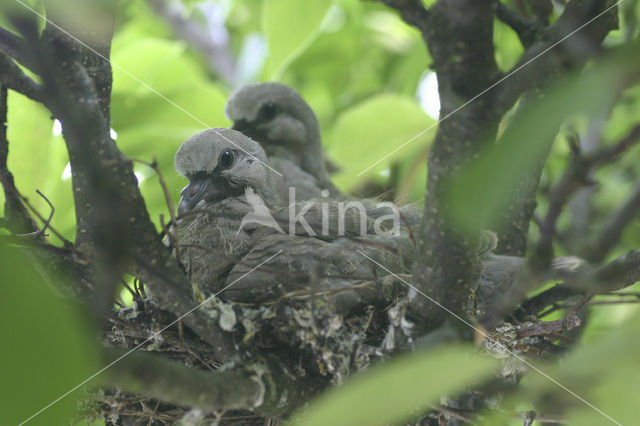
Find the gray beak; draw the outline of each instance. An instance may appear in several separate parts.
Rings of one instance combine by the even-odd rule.
[[[215,186],[210,178],[206,177],[207,178],[201,178],[190,180],[189,184],[183,189],[178,207],[178,213],[179,215],[194,209],[201,200],[207,200],[215,198],[218,192]]]

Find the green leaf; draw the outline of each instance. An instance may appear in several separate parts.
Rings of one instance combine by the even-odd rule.
[[[113,89],[114,94],[124,92],[133,94],[148,93],[153,89],[161,92],[166,90],[179,89],[183,87],[192,85],[193,79],[203,79],[203,73],[194,60],[186,55],[186,44],[150,37],[136,40],[136,41],[124,46],[118,42],[112,54],[113,70],[113,78],[114,82]]]
[[[284,70],[300,53],[304,51],[319,34],[324,17],[333,3],[329,0],[265,0],[263,12],[263,26],[266,36],[269,54],[267,61],[266,68],[268,79],[278,79]]]
[[[392,162],[405,158],[415,152],[412,148],[430,143],[435,135],[436,128],[424,131],[437,123],[423,111],[415,99],[406,95],[390,94],[382,94],[371,97],[363,102],[343,112],[338,118],[331,133],[328,149],[329,157],[342,168],[342,172],[332,177],[339,187],[348,190],[366,178],[387,169]],[[425,132],[409,143],[407,142],[421,133]],[[355,176],[365,171],[359,178]]]
[[[95,348],[86,329],[87,319],[80,317],[70,305],[55,297],[31,263],[25,259],[29,256],[23,251],[0,244],[0,269],[3,275],[3,284],[0,288],[0,310],[3,315],[0,327],[4,350],[0,351],[0,375],[2,382],[0,389],[0,399],[2,406],[0,413],[0,425],[19,424],[80,383],[96,371]],[[78,393],[73,393],[57,402],[30,421],[29,425],[56,425],[69,424],[74,412]],[[46,280],[56,279],[48,274]]]
[[[317,400],[306,412],[293,417],[292,423],[303,425],[371,425],[400,421],[418,413],[430,403],[437,403],[440,397],[457,392],[465,387],[474,385],[493,375],[495,360],[475,354],[472,348],[465,346],[450,346],[431,351],[400,356],[392,360],[359,375],[343,386],[329,392]]]

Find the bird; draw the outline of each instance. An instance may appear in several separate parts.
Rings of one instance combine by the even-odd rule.
[[[225,107],[226,116],[233,121],[232,129],[237,130],[260,143],[273,166],[283,173],[287,187],[295,187],[300,199],[319,197],[321,193],[337,199],[348,200],[356,200],[355,198],[340,191],[331,181],[329,169],[336,169],[326,158],[323,150],[319,123],[313,110],[296,90],[284,84],[276,82],[263,82],[244,85],[231,94]],[[400,211],[406,226],[417,228],[422,217],[422,210],[416,204],[409,204],[401,207]],[[388,208],[378,206],[378,202],[372,199],[356,199],[366,206],[369,216],[378,217],[389,214]]]
[[[296,184],[289,186],[300,186],[298,181],[302,179],[310,180],[321,190],[327,190],[332,194],[341,194],[331,180],[327,167],[328,162],[323,151],[319,123],[313,110],[295,89],[278,82],[264,82],[244,85],[231,94],[225,107],[225,112],[228,118],[233,121],[232,129],[239,131],[260,143],[274,166],[285,174],[290,176],[289,180]],[[300,175],[296,168],[305,173]]]
[[[258,303],[275,300],[291,292],[313,287],[322,291],[337,291],[336,299],[347,309],[361,305],[363,296],[356,291],[347,291],[355,283],[387,275],[387,270],[397,273],[408,273],[413,263],[413,246],[406,233],[384,233],[379,221],[366,215],[366,210],[352,209],[344,213],[340,227],[340,201],[332,199],[305,200],[293,205],[283,199],[278,187],[285,184],[284,179],[270,168],[269,159],[259,143],[232,129],[218,128],[203,131],[183,143],[176,152],[174,163],[176,171],[190,181],[181,194],[175,233],[176,244],[179,256],[194,287],[194,295],[197,299],[220,292],[219,297],[223,300],[247,303]],[[304,211],[304,220],[291,221],[292,210],[296,219]],[[364,255],[374,259],[377,264],[366,259]]]
[[[524,257],[495,254],[494,250],[498,247],[498,237],[493,231],[481,229],[476,253],[479,257],[481,265],[480,277],[475,288],[475,298],[476,310],[483,315],[492,304],[501,299],[508,301],[513,305],[509,309],[514,310],[520,302],[519,296],[524,290],[519,283],[525,276],[528,266],[528,259]],[[576,256],[559,256],[552,259],[548,270],[534,276],[527,276],[534,281],[527,286],[543,284],[548,281],[564,279],[577,272],[587,271],[590,267],[586,261]]]

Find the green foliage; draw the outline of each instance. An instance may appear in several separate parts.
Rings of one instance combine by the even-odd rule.
[[[320,27],[325,16],[332,3],[328,0],[307,0],[303,2],[296,0],[265,0],[264,5],[263,17],[264,21],[264,31],[266,36],[269,55],[267,62],[267,79],[278,79],[284,68],[310,44],[320,31]]]
[[[303,425],[363,425],[384,424],[406,420],[413,414],[417,415],[431,404],[437,403],[440,397],[462,390],[492,376],[496,360],[473,353],[472,348],[461,346],[449,346],[426,352],[420,352],[398,357],[379,367],[375,367],[353,379],[342,387],[334,390],[320,398],[305,412],[293,417],[293,423]]]
[[[411,97],[394,94],[383,94],[374,96],[359,104],[344,111],[336,121],[328,145],[329,156],[343,166],[341,172],[335,176],[336,184],[348,190],[359,181],[357,176],[361,173],[370,175],[387,169],[390,162],[406,156],[407,151],[390,154],[396,149],[400,150],[405,143],[415,137],[413,144],[423,146],[430,143],[435,133],[435,128],[421,134],[426,128],[435,126],[435,121],[429,117]],[[366,143],[353,143],[353,141],[366,141]]]
[[[3,314],[0,329],[4,349],[0,353],[0,375],[2,382],[0,389],[0,399],[3,403],[0,412],[0,425],[18,424],[61,396],[87,378],[97,370],[94,347],[79,313],[67,303],[60,300],[28,261],[23,251],[0,244],[0,269],[3,275],[3,283],[0,287],[0,310]],[[58,401],[28,424],[37,425],[50,425],[67,424],[73,415],[77,397],[77,393]]]

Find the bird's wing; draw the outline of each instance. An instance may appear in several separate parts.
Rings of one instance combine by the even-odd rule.
[[[290,188],[295,188],[295,195],[297,200],[307,200],[321,196],[322,189],[314,176],[304,171],[298,165],[287,159],[273,156],[268,159],[275,169],[282,173],[285,184],[284,193],[280,194],[284,200],[289,200]]]
[[[221,297],[236,301],[250,303],[262,303],[290,297],[310,296],[311,292],[317,292],[323,294],[331,293],[337,303],[347,310],[365,303],[373,303],[377,299],[386,297],[375,286],[373,281],[389,274],[359,252],[364,253],[389,269],[397,273],[407,273],[408,267],[398,254],[380,246],[379,241],[374,245],[368,245],[360,241],[344,238],[331,241],[325,241],[315,238],[278,234],[269,236],[254,246],[241,262],[235,265],[228,277],[227,282],[232,284]],[[371,281],[371,288],[363,290],[351,290],[354,284]],[[255,266],[267,261],[254,270]]]
[[[202,214],[186,217],[179,220],[176,226],[176,234],[177,254],[193,284],[206,294],[214,293],[224,286],[228,274],[238,260],[248,253],[256,240],[267,234],[273,233],[278,231],[263,226],[247,225],[240,230],[242,218],[249,212],[247,204],[235,202],[224,207],[221,202],[211,214]]]

